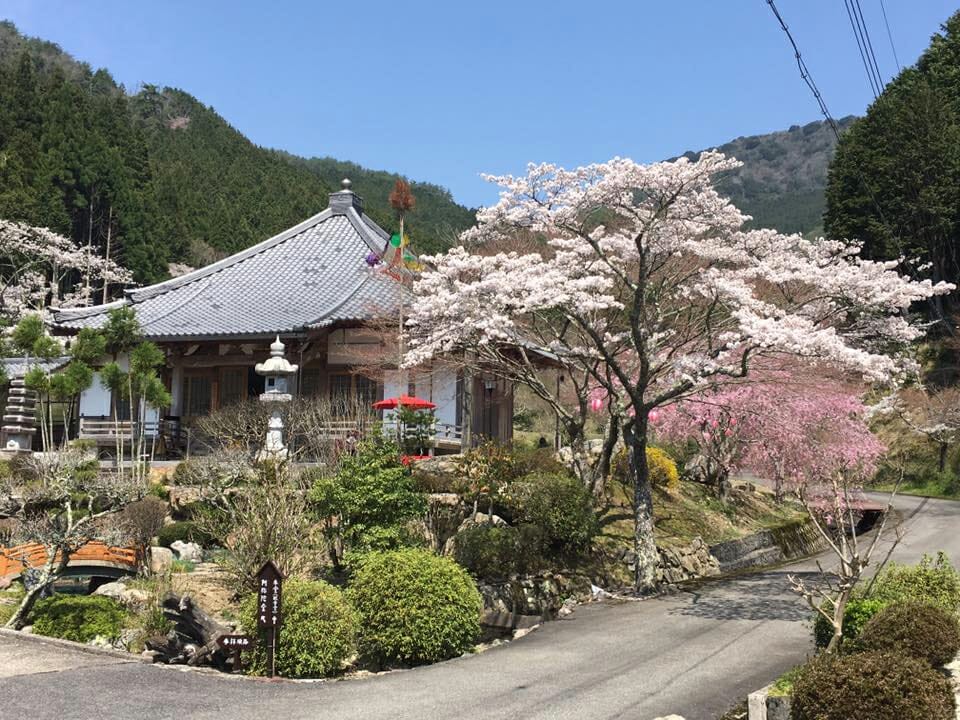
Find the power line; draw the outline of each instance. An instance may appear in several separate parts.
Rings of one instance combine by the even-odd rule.
[[[860,2],[860,0],[855,0],[856,9],[860,22],[863,34],[866,40],[867,46],[869,50],[869,56],[872,61],[873,68],[875,73],[878,86],[881,92],[886,84],[882,81],[882,77],[873,47],[867,24],[865,20]]]
[[[840,138],[839,127],[828,109],[825,101],[803,59],[797,44],[793,36],[775,4],[775,0],[765,0],[775,16],[793,49],[796,61],[802,78],[813,94],[825,118],[839,143]],[[859,166],[855,165],[857,174],[872,203],[876,209],[881,223],[900,246],[900,240],[899,236],[886,221],[883,211],[867,179]]]
[[[875,99],[879,96],[880,90],[873,72],[873,68],[868,57],[865,40],[862,36],[859,23],[850,0],[844,0],[845,7],[864,68],[867,74],[870,87]]]
[[[884,0],[880,0],[880,5],[885,26],[888,38],[898,72],[899,73],[901,69],[892,35],[885,8]]]
[[[795,58],[802,78],[809,88],[814,96],[824,117],[833,131],[838,142],[840,138],[839,129],[836,122],[832,116],[803,59],[799,49],[794,39],[773,0],[766,0],[772,11],[786,35],[794,51]]]

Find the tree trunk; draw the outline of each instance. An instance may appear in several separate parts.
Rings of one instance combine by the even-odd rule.
[[[938,469],[942,474],[945,470],[947,457],[948,447],[947,443],[942,442],[939,443],[938,464]]]
[[[594,469],[592,483],[592,490],[595,497],[602,497],[605,491],[606,482],[611,472],[612,458],[619,435],[619,421],[617,417],[611,414],[610,419],[606,427],[601,455]]]
[[[838,651],[842,638],[845,609],[847,603],[849,592],[841,592],[834,604],[833,621],[833,635],[826,649],[827,653],[834,653]]]
[[[646,418],[638,418],[634,422],[624,427],[624,437],[628,448],[630,471],[634,479],[635,530],[634,541],[634,550],[637,556],[635,574],[635,589],[638,594],[647,595],[655,593],[657,585],[657,569],[659,556],[655,542],[652,491],[646,454],[647,440]]]
[[[60,556],[58,561],[57,556],[58,548],[52,549],[48,547],[46,550],[48,554],[48,558],[43,568],[42,580],[28,590],[17,609],[5,625],[6,628],[20,630],[26,625],[26,621],[35,603],[44,590],[52,584],[63,572],[69,562],[70,554],[66,548],[59,548]]]
[[[111,247],[112,225],[112,203],[109,209],[106,241],[105,254],[105,259],[109,264]],[[106,305],[108,294],[108,283],[106,278],[104,276],[102,294],[102,303]]]

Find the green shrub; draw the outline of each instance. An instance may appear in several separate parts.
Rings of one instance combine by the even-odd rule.
[[[169,547],[178,540],[185,542],[194,542],[206,548],[218,543],[215,539],[207,533],[196,523],[192,521],[177,521],[161,528],[156,535],[159,546]]]
[[[542,530],[547,549],[552,552],[564,554],[578,554],[587,550],[599,529],[591,493],[580,481],[570,475],[558,474],[533,473],[511,484],[504,494],[504,500],[516,524],[531,524]]]
[[[409,522],[423,517],[427,509],[426,495],[417,491],[409,470],[401,463],[397,446],[378,437],[359,443],[356,455],[344,457],[339,473],[333,478],[320,473],[314,474],[309,497],[316,515],[326,523],[325,529],[329,539],[343,549],[337,551],[390,549],[412,542],[412,536],[408,529]]]
[[[845,606],[841,642],[845,643],[857,638],[865,624],[888,605],[887,601],[871,598],[853,598]],[[814,622],[814,635],[816,647],[826,648],[833,637],[833,627],[821,614],[817,613]]]
[[[866,651],[882,651],[899,652],[928,662],[935,667],[941,667],[952,660],[960,651],[960,625],[955,615],[933,606],[915,602],[894,604],[881,611],[864,626],[857,643],[857,648]]]
[[[148,495],[159,499],[165,502],[169,501],[170,493],[166,486],[161,483],[151,483],[148,489]]]
[[[293,578],[286,581],[283,587],[283,624],[280,630],[276,667],[280,675],[291,678],[322,677],[340,672],[356,652],[357,617],[340,590],[322,581]],[[256,634],[257,595],[249,594],[241,603],[240,621],[246,632]],[[265,644],[261,641],[248,656],[250,674],[263,675],[266,671],[266,657]]]
[[[533,525],[522,525],[518,527],[483,525],[471,527],[457,534],[454,539],[454,556],[457,562],[466,568],[476,577],[482,579],[503,579],[515,574],[529,574],[538,572],[543,566],[543,532]]]
[[[457,656],[471,648],[479,635],[479,619],[482,602],[474,582],[466,571],[449,558],[439,557],[425,550],[410,548],[385,552],[373,552],[356,558],[347,596],[360,615],[360,650],[365,656],[381,665],[430,663]]]
[[[37,601],[31,615],[34,634],[60,638],[85,643],[99,636],[113,640],[118,638],[125,618],[125,611],[119,603],[107,597],[95,595],[87,596],[59,595]]]
[[[892,563],[877,577],[870,592],[870,598],[886,601],[888,604],[913,601],[933,605],[954,613],[960,612],[960,573],[952,566],[944,553],[940,551],[934,559],[925,555],[919,564],[912,566],[901,565]]]
[[[816,658],[803,668],[793,682],[791,717],[795,720],[954,720],[954,695],[950,681],[923,661],[900,654],[868,652],[848,655],[825,654]]]

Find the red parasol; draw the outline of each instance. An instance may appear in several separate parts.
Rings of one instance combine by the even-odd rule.
[[[375,403],[371,406],[377,410],[390,410],[395,409],[399,406],[409,409],[419,410],[426,409],[434,409],[438,406],[430,401],[422,398],[406,395],[402,395],[398,397],[387,398],[381,401]]]

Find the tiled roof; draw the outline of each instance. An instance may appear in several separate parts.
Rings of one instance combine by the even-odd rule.
[[[298,225],[255,246],[194,272],[148,287],[128,291],[123,299],[102,306],[56,311],[53,320],[53,327],[68,331],[102,326],[110,309],[126,305],[132,306],[148,339],[187,339],[207,337],[260,336],[298,332],[339,322],[391,317],[397,313],[398,285],[378,269],[370,269],[364,259],[370,252],[383,253],[390,236],[359,210],[359,202],[345,202],[339,196],[353,196],[348,190],[331,195],[331,207]]]
[[[0,358],[0,367],[2,367],[4,376],[8,379],[20,378],[24,377],[29,370],[35,367],[40,367],[44,372],[49,373],[64,367],[71,359],[66,356],[45,360],[39,360],[35,358],[16,357]]]

